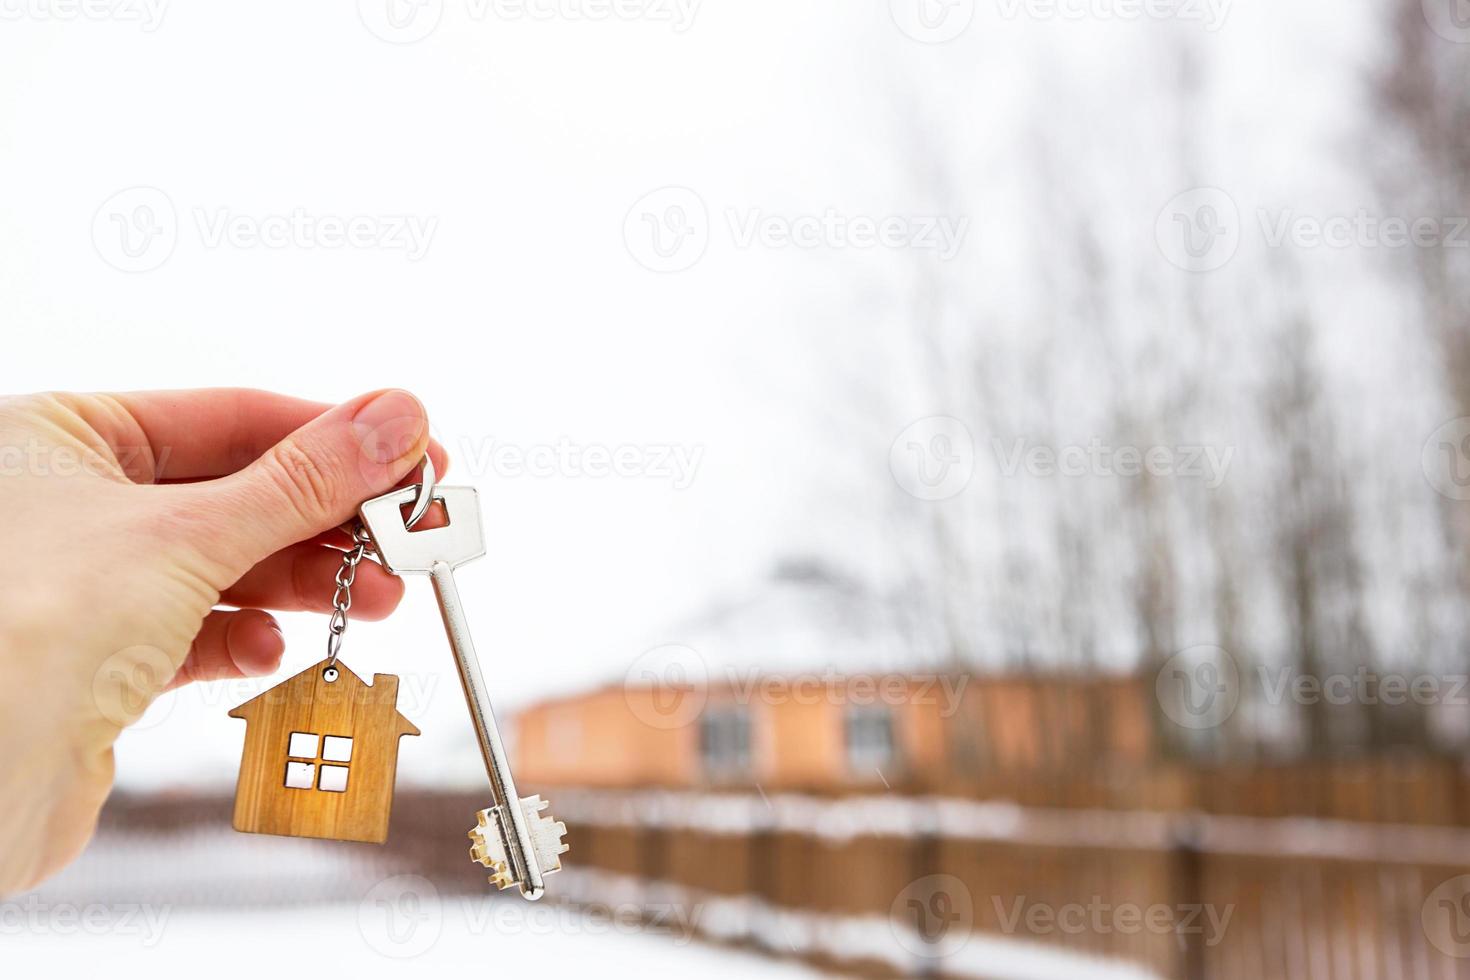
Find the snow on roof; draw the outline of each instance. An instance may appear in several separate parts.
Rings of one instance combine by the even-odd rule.
[[[914,641],[905,635],[888,602],[825,564],[813,560],[791,559],[778,564],[771,576],[741,596],[716,603],[669,631],[671,640],[689,646],[703,658],[714,676],[728,672],[795,673],[835,668],[843,672],[915,670],[939,662],[933,651],[916,650]]]

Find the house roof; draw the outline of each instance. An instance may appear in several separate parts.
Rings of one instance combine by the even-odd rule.
[[[337,680],[332,683],[358,704],[381,705],[391,709],[399,721],[401,734],[421,735],[420,730],[396,708],[400,680],[396,675],[374,674],[372,685],[366,683],[339,659],[335,665],[339,673]],[[232,709],[227,715],[234,718],[248,719],[265,699],[285,699],[306,701],[315,694],[321,681],[320,676],[329,663],[324,659]]]

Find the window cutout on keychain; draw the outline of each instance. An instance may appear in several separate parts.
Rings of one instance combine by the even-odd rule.
[[[312,763],[291,761],[286,764],[285,783],[286,788],[310,790],[314,787],[316,766]]]
[[[346,792],[349,767],[333,765],[322,765],[319,779],[318,788],[323,791],[334,792]]]
[[[315,759],[317,755],[318,737],[315,733],[292,732],[289,738],[288,753],[289,757],[305,759]]]
[[[329,762],[350,762],[352,750],[352,737],[330,736],[325,736],[322,753],[322,760]]]

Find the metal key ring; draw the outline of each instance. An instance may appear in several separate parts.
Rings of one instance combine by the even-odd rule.
[[[423,517],[433,500],[433,494],[436,483],[436,472],[430,456],[426,453],[422,465],[422,473],[419,486],[419,493],[405,522],[405,527],[411,529]]]

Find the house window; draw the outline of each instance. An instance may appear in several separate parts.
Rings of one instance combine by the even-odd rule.
[[[285,783],[286,788],[332,792],[346,792],[353,740],[349,737],[328,735],[324,737],[314,733],[291,732],[288,743],[288,759],[286,764]]]
[[[699,735],[701,761],[705,772],[717,776],[737,774],[746,771],[750,765],[751,726],[747,710],[740,707],[713,707],[706,710],[701,717]]]
[[[892,766],[897,756],[891,711],[886,706],[852,706],[847,710],[844,721],[846,754],[849,767],[856,772],[869,773]]]

